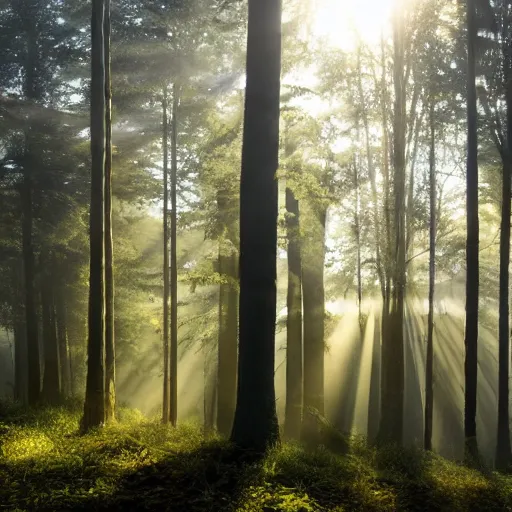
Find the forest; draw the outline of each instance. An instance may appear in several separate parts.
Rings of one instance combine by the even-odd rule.
[[[124,510],[246,512],[512,511],[510,262],[512,178],[512,0],[0,0],[0,511]]]

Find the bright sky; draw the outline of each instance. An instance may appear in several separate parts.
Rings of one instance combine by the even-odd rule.
[[[316,2],[313,30],[314,34],[320,37],[325,37],[334,46],[349,49],[355,45],[358,34],[368,44],[376,43],[380,41],[382,30],[387,28],[391,13],[395,0],[315,0]]]
[[[313,19],[310,27],[314,38],[325,40],[328,45],[348,51],[355,50],[358,40],[362,39],[366,44],[379,46],[382,34],[386,34],[389,29],[393,7],[399,2],[404,3],[411,0],[310,0],[312,4]],[[323,111],[330,108],[329,104],[323,98],[315,97],[299,98],[296,103],[313,115],[318,115]],[[296,71],[294,76],[288,76],[286,81],[307,87],[316,88],[317,82],[314,69],[309,68]],[[340,150],[344,149],[345,145],[341,144]]]

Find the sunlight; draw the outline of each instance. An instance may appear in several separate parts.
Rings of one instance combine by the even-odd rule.
[[[395,0],[317,0],[315,7],[315,16],[313,24],[313,32],[317,37],[325,38],[331,45],[347,50],[355,46],[358,36],[365,42],[369,44],[377,44],[380,40],[382,31],[386,29]]]

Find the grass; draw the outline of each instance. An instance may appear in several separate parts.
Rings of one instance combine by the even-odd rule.
[[[0,404],[0,475],[0,509],[9,511],[124,510],[241,512],[246,511],[318,512],[373,511],[512,511],[512,478],[494,473],[484,474],[422,451],[391,448],[369,449],[361,439],[352,440],[348,454],[337,455],[325,449],[306,451],[297,445],[287,444],[270,452],[263,461],[237,455],[228,444],[218,439],[204,440],[198,425],[188,424],[172,429],[131,410],[122,410],[118,423],[81,437],[77,434],[80,411],[78,407],[57,408],[28,411],[12,404]]]

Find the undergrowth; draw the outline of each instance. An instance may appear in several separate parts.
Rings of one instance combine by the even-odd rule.
[[[512,478],[490,473],[484,474],[422,451],[391,448],[368,448],[362,439],[353,439],[347,454],[337,455],[323,448],[308,452],[295,444],[286,444],[269,452],[262,461],[236,452],[226,443],[216,438],[204,440],[199,425],[185,424],[174,429],[147,418],[136,411],[121,410],[118,422],[84,436],[77,435],[81,408],[73,404],[66,407],[28,411],[13,404],[0,404],[0,509],[9,511],[124,510],[242,512],[401,511],[512,511]]]

